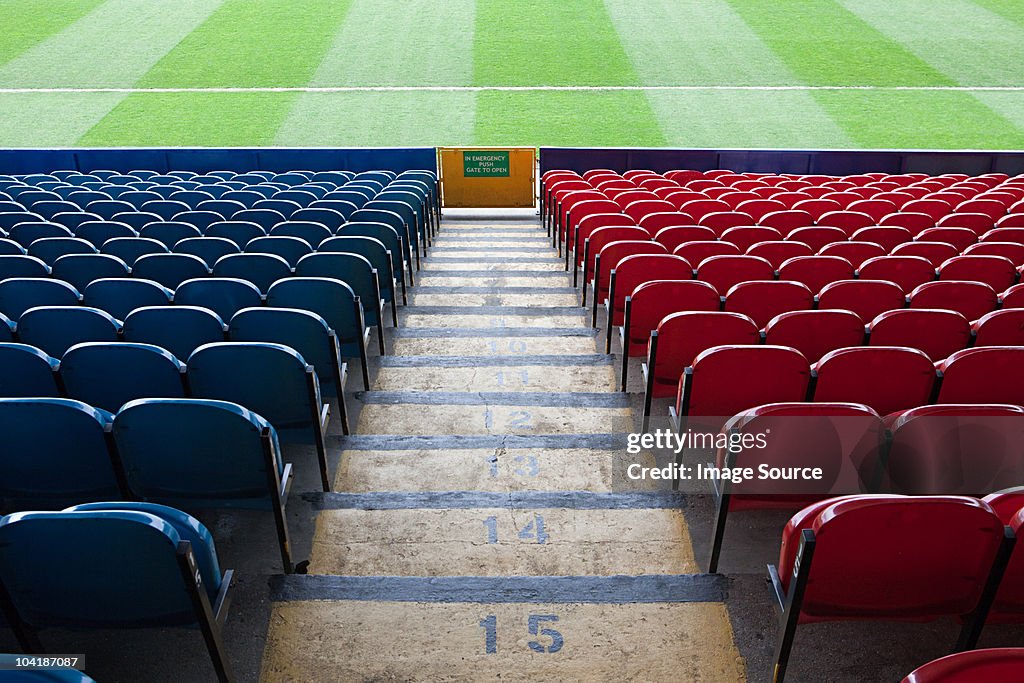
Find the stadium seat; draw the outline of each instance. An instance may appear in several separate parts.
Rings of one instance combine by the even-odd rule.
[[[952,212],[952,207],[948,202],[938,199],[925,198],[911,201],[906,204],[901,208],[901,212],[920,213],[926,214],[936,222],[946,215]]]
[[[218,260],[226,255],[240,253],[240,249],[236,243],[224,238],[206,236],[183,239],[174,245],[173,253],[189,254],[200,258],[211,270]]]
[[[8,229],[9,237],[27,249],[34,241],[45,238],[70,237],[75,235],[63,225],[40,221],[34,222],[17,223]]]
[[[19,256],[27,254],[27,250],[18,243],[0,236],[0,256],[6,256],[15,255]]]
[[[992,346],[1024,346],[1024,309],[1005,309],[987,313],[974,322],[972,326],[975,347]]]
[[[814,377],[813,400],[817,402],[852,402],[866,405],[883,415],[928,403],[936,380],[936,370],[928,356],[920,350],[904,347],[869,346],[834,350],[823,357],[813,366]]]
[[[77,306],[81,301],[81,294],[72,286],[65,282],[48,278],[11,278],[0,281],[0,313],[12,320],[17,320],[26,311],[37,306]]]
[[[166,199],[148,201],[137,207],[144,212],[158,214],[163,220],[172,221],[176,215],[190,211],[191,207],[183,202]]]
[[[716,234],[721,235],[726,231],[734,227],[743,226],[753,226],[756,220],[748,214],[736,211],[727,211],[723,210],[705,214],[701,216],[699,213],[693,214],[696,220],[698,225],[712,229]],[[702,202],[694,202],[699,205]]]
[[[849,237],[850,241],[859,242],[868,242],[882,246],[888,254],[901,245],[912,241],[913,237],[908,229],[894,226],[869,226],[857,230]]]
[[[751,246],[760,242],[782,240],[782,235],[778,230],[764,226],[737,226],[726,230],[722,233],[720,239],[736,245],[741,252],[747,252]]]
[[[814,225],[814,217],[809,213],[805,211],[788,209],[771,212],[762,216],[758,222],[759,225],[775,228],[785,235],[800,227],[808,227]]]
[[[11,232],[15,226],[25,223],[46,223],[45,219],[37,214],[25,211],[0,211],[0,230]],[[66,234],[58,233],[43,236],[67,236]]]
[[[35,347],[7,341],[0,344],[0,375],[4,380],[0,385],[0,398],[31,398],[35,397],[56,398],[61,395],[57,380],[58,361]]]
[[[366,257],[351,253],[328,253],[322,252],[305,256],[299,262],[295,270],[296,276],[306,278],[328,278],[344,281],[360,298],[366,325],[377,327],[378,347],[382,355],[386,352],[383,328],[383,314],[384,302],[381,297],[381,290],[377,271]]]
[[[0,280],[11,278],[47,278],[50,274],[50,268],[42,261],[37,258],[25,255],[2,255],[0,259]]]
[[[637,255],[663,255],[670,256],[664,246],[650,239],[640,240],[627,239],[619,241],[607,242],[593,260],[592,283],[593,293],[591,326],[597,328],[597,314],[599,306],[607,305],[611,271],[615,269],[620,261],[624,258]],[[587,300],[586,285],[585,281],[582,299],[585,306]]]
[[[159,241],[171,250],[177,242],[189,238],[199,237],[203,234],[194,226],[185,223],[161,221],[148,223],[139,228],[139,236]]]
[[[927,213],[923,213],[908,211],[902,209],[897,213],[892,213],[884,217],[879,221],[879,225],[890,225],[903,227],[909,230],[913,235],[918,236],[923,230],[933,227],[936,223],[936,219]]]
[[[961,632],[958,648],[973,647],[991,598],[982,599],[992,591],[1012,546],[1012,538],[1005,541],[1003,524],[988,505],[966,497],[848,496],[815,503],[794,516],[783,531],[779,565],[768,568],[781,616],[775,651],[774,682],[783,683],[797,626],[810,621],[867,620],[931,621],[938,618],[971,615]]]
[[[153,345],[132,343],[91,343],[78,344],[70,348],[61,359],[60,374],[67,396],[115,414],[127,402],[140,398],[185,398],[184,365],[167,350]]]
[[[73,254],[92,254],[97,252],[94,246],[83,239],[70,237],[57,237],[53,238],[43,238],[36,240],[30,244],[27,250],[28,255],[39,259],[52,268],[56,260],[62,256]]]
[[[690,215],[679,212],[661,212],[644,216],[638,224],[654,236],[657,241],[657,234],[664,230],[683,228],[688,228],[693,239],[716,239],[716,233],[709,228],[697,226]],[[672,248],[685,240],[676,238],[671,246],[665,242],[667,248]],[[666,236],[674,234],[666,231]],[[688,235],[685,231],[679,235]]]
[[[226,326],[215,313],[207,308],[178,305],[168,306],[142,307],[131,312],[124,320],[124,341],[158,346],[167,350],[178,359],[187,359],[196,348],[206,344],[225,341]]]
[[[152,238],[134,237],[120,237],[108,240],[101,245],[100,252],[114,256],[122,260],[130,269],[143,255],[167,253],[169,249],[161,242]]]
[[[75,400],[60,398],[0,398],[0,427],[4,435],[5,458],[0,458],[0,503],[6,509],[52,509],[79,502],[118,499],[123,495],[106,440],[113,415]],[[8,575],[1,574],[9,591]]]
[[[737,284],[730,288],[724,296],[724,311],[743,314],[751,318],[759,328],[763,328],[771,319],[780,314],[791,311],[810,310],[813,305],[814,293],[803,283],[786,279],[775,281],[748,281]]]
[[[227,239],[236,244],[239,250],[243,249],[248,242],[258,237],[266,236],[266,230],[255,222],[237,220],[214,222],[203,231],[202,236]]]
[[[928,282],[914,289],[909,295],[910,308],[944,309],[957,311],[970,321],[976,320],[997,307],[998,299],[995,291],[989,286],[981,282],[944,280],[946,281]]]
[[[832,227],[840,229],[848,236],[852,236],[859,230],[876,224],[876,220],[867,214],[859,212],[846,210],[827,212],[816,219],[816,226],[828,227]]]
[[[323,491],[331,491],[331,485],[327,467],[325,437],[329,421],[329,406],[322,403],[319,382],[314,369],[292,348],[278,344],[253,342],[222,342],[202,346],[195,350],[187,361],[189,386],[194,397],[241,403],[270,422],[283,442],[313,444],[316,448]]]
[[[778,240],[757,242],[746,249],[745,255],[763,258],[769,262],[777,270],[788,259],[800,256],[810,256],[814,254],[809,246],[800,242]]]
[[[140,278],[113,278],[92,281],[83,294],[83,304],[106,312],[116,319],[123,320],[135,309],[150,306],[165,306],[170,304],[173,296],[172,291],[153,281]]]
[[[983,213],[962,213],[958,212],[944,216],[935,224],[939,227],[944,227],[969,229],[978,235],[980,235],[993,228],[995,223],[992,217]]]
[[[86,212],[93,213],[100,216],[103,220],[113,220],[113,217],[119,213],[132,212],[136,209],[133,203],[121,200],[99,200],[87,204],[84,208]]]
[[[803,283],[813,292],[818,292],[827,284],[838,281],[852,279],[854,275],[854,266],[846,259],[836,256],[822,256],[801,256],[790,259],[783,263],[779,270],[779,280],[788,280]]]
[[[858,278],[872,280],[887,280],[898,285],[907,293],[922,284],[936,279],[936,269],[925,258],[910,256],[881,256],[867,260],[858,270]]]
[[[698,263],[696,270],[696,279],[707,282],[713,286],[721,293],[727,292],[731,287],[742,282],[762,280],[774,280],[775,272],[770,262],[757,257],[737,255],[722,255],[709,257]]]
[[[624,325],[625,301],[640,285],[653,280],[687,280],[692,278],[693,268],[684,258],[664,253],[639,253],[626,256],[619,261],[610,272],[608,291],[605,307],[607,315],[606,336],[606,353],[610,353],[612,329]]]
[[[233,278],[212,277],[186,280],[177,287],[174,294],[174,304],[207,308],[217,314],[221,320],[229,321],[233,315],[244,308],[257,307],[262,305],[261,291],[254,284],[243,279]]]
[[[1024,648],[995,648],[961,652],[937,659],[919,667],[909,674],[901,683],[974,683],[980,681],[1008,681],[1024,680]]]
[[[871,346],[901,346],[921,350],[934,362],[941,361],[954,352],[967,347],[971,338],[970,321],[955,310],[912,308],[885,312],[878,315],[868,326]]]
[[[247,253],[272,254],[283,258],[291,268],[295,268],[301,258],[314,251],[306,241],[295,237],[277,236],[268,236],[264,237],[257,237],[246,244],[243,251]]]
[[[964,251],[964,255],[984,255],[1001,256],[1007,258],[1017,267],[1019,272],[1024,263],[1024,244],[1008,242],[980,242],[971,245]]]
[[[300,239],[306,242],[313,250],[317,250],[321,243],[332,236],[332,231],[324,224],[293,219],[277,225],[269,231],[271,236],[286,236]]]
[[[805,401],[811,372],[808,362],[800,352],[788,347],[758,345],[748,346],[730,344],[707,348],[698,354],[684,371],[678,383],[678,391],[675,406],[669,409],[674,428],[678,431],[686,430],[688,421],[694,417],[730,417],[754,407],[771,403]],[[721,423],[714,423],[714,427],[721,427]]]
[[[247,222],[254,223],[262,227],[268,233],[273,227],[279,223],[284,222],[288,218],[282,213],[272,208],[251,208],[238,212],[228,219],[233,222]],[[265,200],[259,200],[253,205],[258,204]],[[295,206],[295,209],[302,208]]]
[[[1002,403],[1018,405],[1024,404],[1024,347],[1002,346],[987,346],[959,350],[937,365],[943,376],[936,403],[945,404],[981,404]]]
[[[57,259],[52,269],[52,276],[69,283],[81,292],[93,281],[104,278],[120,278],[129,276],[129,266],[122,259],[106,254],[70,254]]]
[[[673,254],[684,258],[693,265],[698,265],[705,260],[714,256],[728,255],[737,257],[743,253],[733,244],[716,240],[707,241],[692,241],[683,243],[673,250]]]
[[[716,510],[712,536],[708,573],[717,573],[728,517],[734,510],[769,509],[798,510],[805,505],[833,495],[856,493],[864,489],[860,474],[864,464],[876,461],[885,443],[885,427],[879,415],[866,406],[850,403],[797,403],[768,404],[743,411],[729,420],[722,430],[728,433],[749,435],[770,434],[765,447],[719,448],[715,465],[721,468],[749,467],[757,471],[762,466],[781,468],[820,468],[823,474],[822,480],[718,482],[714,495]],[[748,441],[756,444],[756,438]]]
[[[61,358],[67,349],[78,343],[93,341],[110,342],[117,341],[121,327],[121,323],[99,309],[77,306],[43,306],[30,309],[19,318],[17,331],[20,341],[38,348],[55,358]]]
[[[786,236],[786,240],[801,242],[807,245],[816,253],[820,253],[826,246],[836,242],[848,242],[848,234],[840,228],[820,225],[816,226],[798,228],[792,231]]]
[[[747,316],[738,313],[684,311],[666,315],[650,333],[647,360],[641,367],[645,381],[644,416],[645,424],[650,415],[653,399],[667,397],[675,395],[684,371],[706,349],[723,345],[752,345],[760,343],[760,334],[757,324]]]
[[[211,274],[205,263],[198,257],[187,254],[153,254],[140,257],[132,269],[134,277],[152,280],[172,290],[187,279],[206,277]]]
[[[219,259],[213,269],[213,275],[217,277],[242,279],[252,283],[262,292],[266,293],[274,282],[292,276],[292,270],[285,259],[274,254],[250,253],[248,254],[230,254]]]
[[[801,352],[810,363],[815,363],[828,353],[840,348],[859,346],[865,341],[865,325],[859,316],[849,310],[797,310],[779,314],[771,319],[764,328],[765,344],[791,347]]]
[[[960,250],[952,244],[942,241],[915,241],[901,244],[891,251],[893,256],[914,256],[926,258],[936,269],[942,262],[960,254]]]
[[[346,234],[329,238],[319,245],[318,253],[347,253],[359,255],[367,259],[376,271],[382,302],[391,306],[392,320],[393,326],[398,327],[396,289],[396,280],[394,268],[394,262],[385,244],[372,237],[350,235]]]
[[[938,269],[939,280],[960,280],[981,282],[987,284],[995,290],[1000,291],[1016,283],[1018,276],[1017,270],[1013,262],[1006,258],[998,256],[969,255],[953,257],[940,265]]]

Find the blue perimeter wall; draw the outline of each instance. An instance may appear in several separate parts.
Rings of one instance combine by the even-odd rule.
[[[619,172],[634,169],[647,169],[657,172],[679,169],[701,170],[727,169],[737,172],[848,175],[872,172],[883,172],[893,174],[916,172],[934,175],[945,173],[961,173],[972,175],[999,172],[1014,175],[1024,173],[1024,151],[850,150],[778,150],[704,149],[540,148],[540,173],[552,170],[573,170],[579,172],[597,168],[606,168]]]
[[[320,148],[120,148],[96,149],[0,149],[0,174],[42,173],[58,170],[76,170],[84,172],[103,170],[126,172],[134,170],[150,170],[163,172],[176,170],[202,172],[223,170],[241,172],[256,170],[280,172],[292,170],[326,171],[331,170],[367,171],[372,170],[428,170],[436,172],[436,153],[433,147],[419,148],[364,148],[342,149]]]

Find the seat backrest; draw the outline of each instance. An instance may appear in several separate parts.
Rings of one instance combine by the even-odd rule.
[[[836,349],[862,345],[865,335],[865,325],[858,315],[849,310],[795,310],[777,315],[770,320],[765,327],[765,344],[792,347],[799,351],[813,364],[819,360],[826,354]]]
[[[710,347],[699,353],[685,372],[677,403],[679,415],[727,417],[767,403],[796,402],[805,400],[810,376],[810,365],[800,352],[789,347],[756,345],[745,346],[726,345]]]
[[[271,287],[267,294],[267,306],[279,308],[291,308],[310,311],[322,317],[336,334],[344,357],[359,357],[364,338],[365,326],[363,307],[352,288],[343,280],[321,277],[295,277],[279,281]]]
[[[727,242],[734,244],[739,248],[741,252],[747,252],[751,246],[760,242],[782,240],[782,234],[776,229],[764,226],[737,226],[725,230],[721,235],[720,239]]]
[[[934,362],[944,359],[954,352],[967,347],[971,338],[970,322],[957,311],[937,309],[902,309],[881,313],[869,324],[870,338],[870,346],[902,346],[921,350]]]
[[[1024,347],[1000,346],[987,346],[957,351],[937,366],[944,375],[936,403],[1005,403],[1019,405],[1024,403]]]
[[[774,281],[746,281],[735,285],[728,290],[725,296],[724,310],[744,314],[751,318],[760,329],[777,315],[788,311],[807,310],[812,309],[814,296],[812,292],[807,286],[800,282],[783,280]]]
[[[167,254],[154,254],[143,256],[137,260],[133,268],[133,276],[152,280],[170,289],[174,289],[187,279],[206,277],[210,274],[209,269],[203,260],[196,256],[189,254]]]
[[[814,402],[853,402],[867,405],[883,415],[928,403],[936,380],[936,371],[929,357],[920,350],[904,347],[871,346],[839,349],[826,354],[813,367],[817,378],[813,395]]]
[[[297,238],[306,242],[313,250],[317,249],[322,242],[332,236],[332,230],[325,225],[314,222],[297,220],[293,219],[277,225],[269,231],[271,236],[284,236]]]
[[[229,324],[229,336],[231,341],[242,342],[265,342],[287,346],[297,351],[306,362],[314,366],[322,385],[333,385],[341,360],[338,354],[339,349],[333,341],[334,335],[325,320],[313,312],[296,309],[261,307],[243,309],[234,315]]]
[[[52,270],[53,277],[69,282],[80,291],[84,290],[91,282],[103,278],[112,278],[127,277],[129,273],[129,266],[122,259],[106,254],[70,254],[57,259]]]
[[[96,253],[96,248],[88,242],[80,238],[70,237],[41,238],[30,244],[27,251],[29,255],[38,258],[52,267],[58,257],[72,254],[85,254]]]
[[[271,254],[281,256],[293,269],[302,257],[313,252],[313,248],[305,240],[288,236],[267,236],[265,237],[257,237],[247,243],[244,249],[244,253],[254,253]]]
[[[153,345],[132,343],[90,343],[76,344],[66,352],[61,360],[60,375],[68,396],[114,413],[130,400],[147,397],[184,398],[183,372],[185,366],[167,350]]]
[[[0,344],[0,398],[27,398],[38,397],[55,398],[60,396],[60,391],[56,381],[56,373],[59,362],[39,349],[29,345],[7,341]]]
[[[858,271],[858,278],[863,279],[888,280],[895,283],[908,293],[919,285],[936,279],[935,269],[930,262],[923,258],[911,256],[882,256],[870,259],[863,264]]]
[[[636,287],[631,294],[630,345],[630,355],[636,355],[646,350],[650,332],[656,329],[661,320],[672,313],[686,311],[697,311],[714,312],[720,310],[720,298],[716,290],[707,283],[690,280],[656,280],[645,282]]]
[[[187,280],[178,286],[174,295],[174,304],[190,306],[200,306],[212,310],[223,320],[228,321],[238,311],[244,308],[257,307],[262,304],[261,292],[254,284],[243,279],[214,277]]]
[[[785,239],[804,243],[810,247],[815,253],[819,253],[829,244],[848,241],[848,234],[840,228],[831,226],[817,225],[815,226],[797,228],[787,234]]]
[[[889,214],[885,216],[879,221],[879,225],[892,225],[906,228],[915,236],[919,235],[923,230],[935,226],[937,220],[927,213],[909,211],[902,209],[898,212]]]
[[[924,283],[913,290],[909,297],[911,308],[942,309],[957,311],[970,321],[975,320],[996,308],[998,301],[996,290],[983,282],[946,280],[942,281]]]
[[[144,307],[135,310],[126,317],[124,325],[124,337],[127,342],[150,344],[166,349],[178,359],[187,359],[196,348],[205,344],[223,341],[225,333],[223,321],[212,311],[206,308],[179,305],[169,306]]]
[[[41,260],[31,256],[14,254],[16,255],[0,255],[0,280],[11,278],[47,278],[50,274],[50,268]]]
[[[1018,274],[1014,263],[1008,259],[1000,256],[968,255],[954,257],[941,264],[938,268],[939,280],[962,280],[984,282],[998,292],[1014,284],[1017,280]]]
[[[327,228],[332,234],[345,223],[345,217],[342,213],[330,208],[306,208],[298,210],[292,217],[293,221],[307,221],[321,224]]]
[[[814,217],[808,211],[789,209],[770,212],[762,216],[757,224],[775,228],[784,234],[786,234],[797,228],[810,226],[814,225]]]
[[[0,312],[12,320],[18,319],[25,311],[38,306],[75,306],[80,303],[81,295],[72,285],[62,281],[49,278],[8,278],[0,281]]]
[[[768,261],[754,256],[732,255],[721,255],[707,258],[699,262],[696,268],[696,279],[708,282],[721,293],[725,293],[733,286],[742,282],[760,280],[772,280],[776,277],[774,269]]]
[[[0,459],[0,498],[8,499],[6,504],[16,508],[27,504],[39,509],[89,500],[106,500],[121,497],[105,439],[113,416],[108,413],[75,400],[59,398],[0,398],[0,428],[3,432],[5,457]]]
[[[234,220],[216,222],[207,227],[202,236],[226,239],[232,242],[241,250],[250,240],[267,235],[265,229],[255,222],[232,219]]]
[[[161,221],[157,222],[149,222],[139,228],[140,237],[155,239],[163,244],[170,250],[178,242],[184,239],[202,236],[200,231],[196,227],[189,224],[170,221]]]
[[[260,226],[267,232],[280,222],[284,222],[287,218],[284,214],[270,207],[265,208],[253,208],[240,211],[230,217],[231,221],[251,222]],[[260,204],[263,200],[258,200],[254,205]],[[296,205],[295,209],[301,208]]]
[[[101,253],[115,256],[125,262],[130,269],[142,256],[150,254],[168,253],[168,248],[161,242],[152,238],[132,237],[120,237],[107,240],[100,248]]]
[[[66,350],[75,344],[90,341],[112,342],[117,340],[122,324],[100,309],[78,306],[42,306],[27,310],[18,320],[18,337],[22,342],[36,347],[56,358],[61,358]]]
[[[184,239],[175,244],[173,252],[193,255],[201,259],[211,269],[219,259],[227,255],[240,253],[240,248],[235,242],[225,238],[205,236]]]
[[[10,238],[27,248],[35,241],[43,238],[70,237],[74,236],[70,230],[60,224],[41,221],[18,223],[8,228]]]
[[[683,311],[670,314],[664,317],[657,326],[658,333],[656,363],[654,369],[654,397],[670,396],[675,394],[683,373],[705,349],[725,344],[732,345],[757,345],[760,340],[758,325],[750,318],[740,313]]]
[[[989,312],[976,321],[972,326],[975,347],[990,346],[1024,346],[1024,309],[1004,309]]]
[[[162,306],[171,304],[173,292],[156,282],[140,278],[112,278],[96,280],[88,285],[83,295],[84,305],[100,309],[107,312],[116,319],[123,320],[135,309],[148,306]]]
[[[782,240],[771,240],[754,243],[745,250],[746,255],[764,258],[777,270],[787,259],[802,256],[810,256],[814,253],[805,243]]]
[[[970,245],[964,252],[965,255],[990,255],[1001,256],[1009,259],[1015,266],[1020,267],[1024,264],[1024,244],[1008,242],[982,242]]]

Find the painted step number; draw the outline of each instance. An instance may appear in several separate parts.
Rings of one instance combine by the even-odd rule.
[[[531,614],[528,618],[527,625],[529,634],[538,638],[527,642],[528,647],[535,652],[548,654],[555,653],[561,650],[564,644],[564,637],[558,630],[542,626],[546,622],[557,622],[559,618],[555,615]],[[497,650],[497,620],[495,615],[490,615],[479,621],[479,626],[485,630],[485,650],[487,654],[495,654]]]
[[[543,516],[534,514],[534,518],[523,527],[518,533],[518,538],[525,540],[533,540],[539,544],[544,544],[548,541],[549,536],[545,529],[545,524]],[[487,532],[488,537],[487,544],[494,544],[498,542],[497,516],[489,516],[483,522]]]

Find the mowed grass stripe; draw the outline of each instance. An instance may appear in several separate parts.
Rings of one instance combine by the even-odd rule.
[[[1024,26],[1024,4],[1017,0],[973,0],[974,4],[984,8],[1020,25]]]
[[[282,0],[225,0],[220,8],[162,59],[138,83],[138,87],[189,87],[218,86],[248,87],[303,86],[309,84],[350,4],[347,0],[309,0],[299,3]]]
[[[1024,84],[1024,27],[966,0],[949,0],[937,3],[930,0],[903,0],[899,3],[888,0],[843,0],[843,5],[888,37],[906,47],[918,57],[965,86],[1018,86]]]
[[[755,0],[728,0],[746,22],[807,85],[840,85],[925,86],[956,85],[955,80],[917,57],[903,45],[892,40],[833,0],[806,0],[780,13],[776,5]],[[962,92],[876,92],[851,90],[847,91],[814,91],[813,96],[856,146],[879,148],[1001,148],[1019,146],[1022,132],[1009,121],[986,106],[971,94]]]
[[[2,5],[3,18],[6,29],[0,32],[0,66],[46,38],[61,31],[94,9],[104,0],[6,0]]]
[[[217,9],[222,0],[109,0],[64,30],[51,36],[0,67],[0,87],[12,88],[81,87],[131,87],[155,64]]]
[[[477,0],[473,69],[473,84],[478,85],[639,85],[640,81],[623,47],[601,0],[575,0],[571,2],[553,2],[549,0]]]
[[[441,5],[423,0],[401,3],[381,3],[376,0],[354,0],[326,55],[310,81],[312,86],[441,85],[465,85],[471,83],[475,0],[452,0]],[[279,145],[404,146],[435,145],[462,145],[471,143],[476,102],[473,92],[425,92],[399,92],[304,93],[299,96],[274,139]]]

